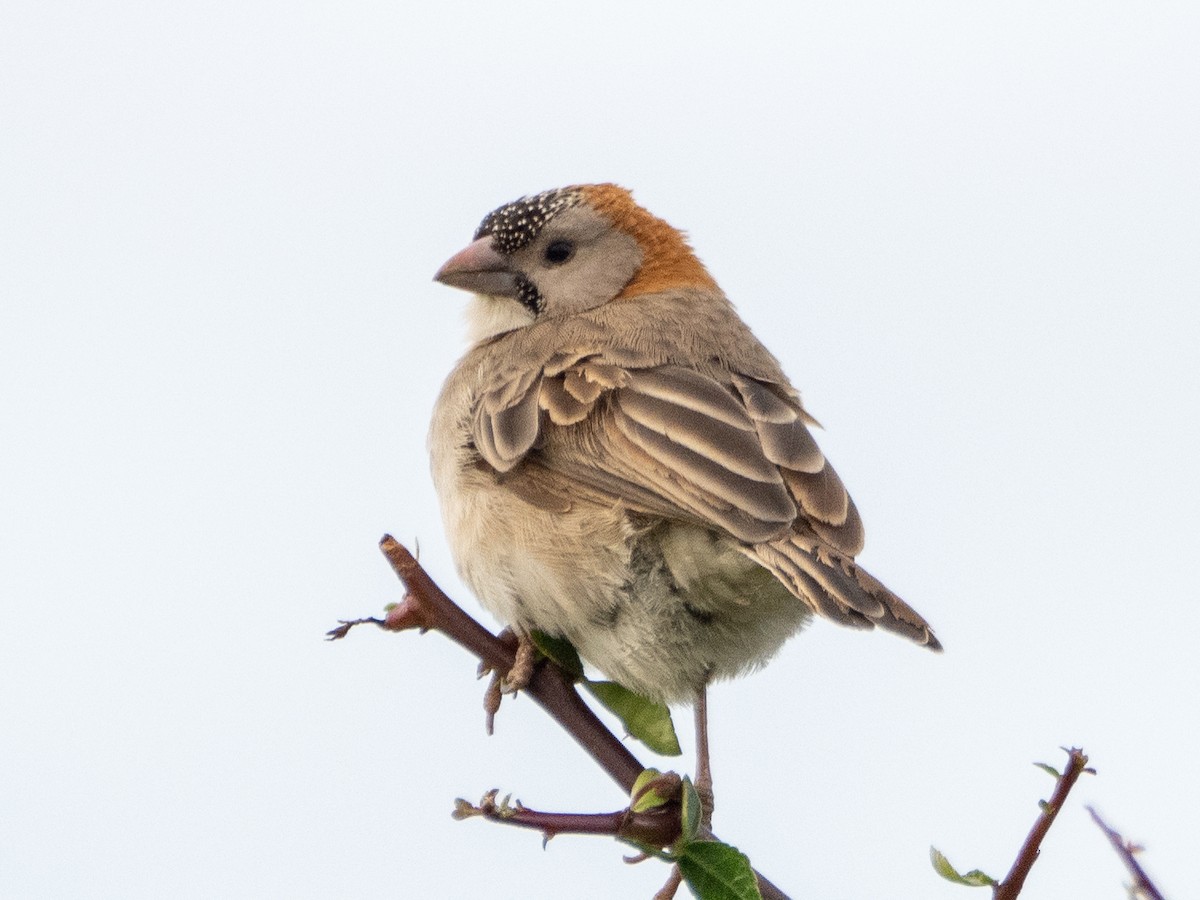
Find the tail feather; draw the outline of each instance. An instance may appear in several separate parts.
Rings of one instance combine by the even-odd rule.
[[[785,541],[777,541],[769,544],[760,544],[753,548],[752,556],[769,570],[794,594],[820,615],[847,627],[870,630],[874,625],[872,620],[839,599],[837,595],[827,590],[809,575],[797,560],[797,554],[779,546]]]
[[[849,557],[810,537],[793,534],[785,538],[754,546],[750,553],[764,566],[774,574],[800,599],[809,605],[816,613],[846,626],[863,629],[877,627],[905,636],[916,643],[937,651],[942,649],[930,626],[915,610]]]

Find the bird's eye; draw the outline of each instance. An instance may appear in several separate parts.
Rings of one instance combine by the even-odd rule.
[[[573,255],[575,248],[574,243],[568,240],[555,240],[548,245],[545,250],[543,255],[546,262],[552,265],[561,265],[570,259]]]

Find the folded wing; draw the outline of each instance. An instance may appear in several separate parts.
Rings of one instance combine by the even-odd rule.
[[[565,357],[481,396],[473,429],[479,453],[502,478],[511,478],[519,493],[548,508],[568,508],[573,494],[621,504],[637,512],[685,520],[724,530],[817,612],[848,625],[868,628],[877,624],[933,647],[937,644],[923,619],[852,561],[863,545],[862,522],[841,480],[818,447],[808,427],[814,423],[789,387],[734,373],[710,375],[673,365],[638,368],[619,367],[597,356]]]

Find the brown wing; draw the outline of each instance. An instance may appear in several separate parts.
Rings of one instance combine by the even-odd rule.
[[[716,525],[748,545],[785,537],[795,526],[807,524],[823,542],[852,557],[862,546],[862,527],[850,498],[809,431],[811,420],[786,388],[733,373],[725,382],[676,365],[626,370],[593,357],[560,362],[482,395],[476,412],[475,434],[478,451],[499,472],[509,472],[523,459],[642,511]]]

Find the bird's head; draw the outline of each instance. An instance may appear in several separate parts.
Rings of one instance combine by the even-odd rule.
[[[435,275],[436,281],[476,293],[480,302],[476,304],[473,336],[478,339],[532,324],[542,319],[576,314],[612,301],[627,300],[674,289],[716,289],[716,284],[693,252],[682,233],[636,204],[629,191],[612,183],[566,187],[523,198],[495,209],[483,219],[470,245],[447,261]]]

